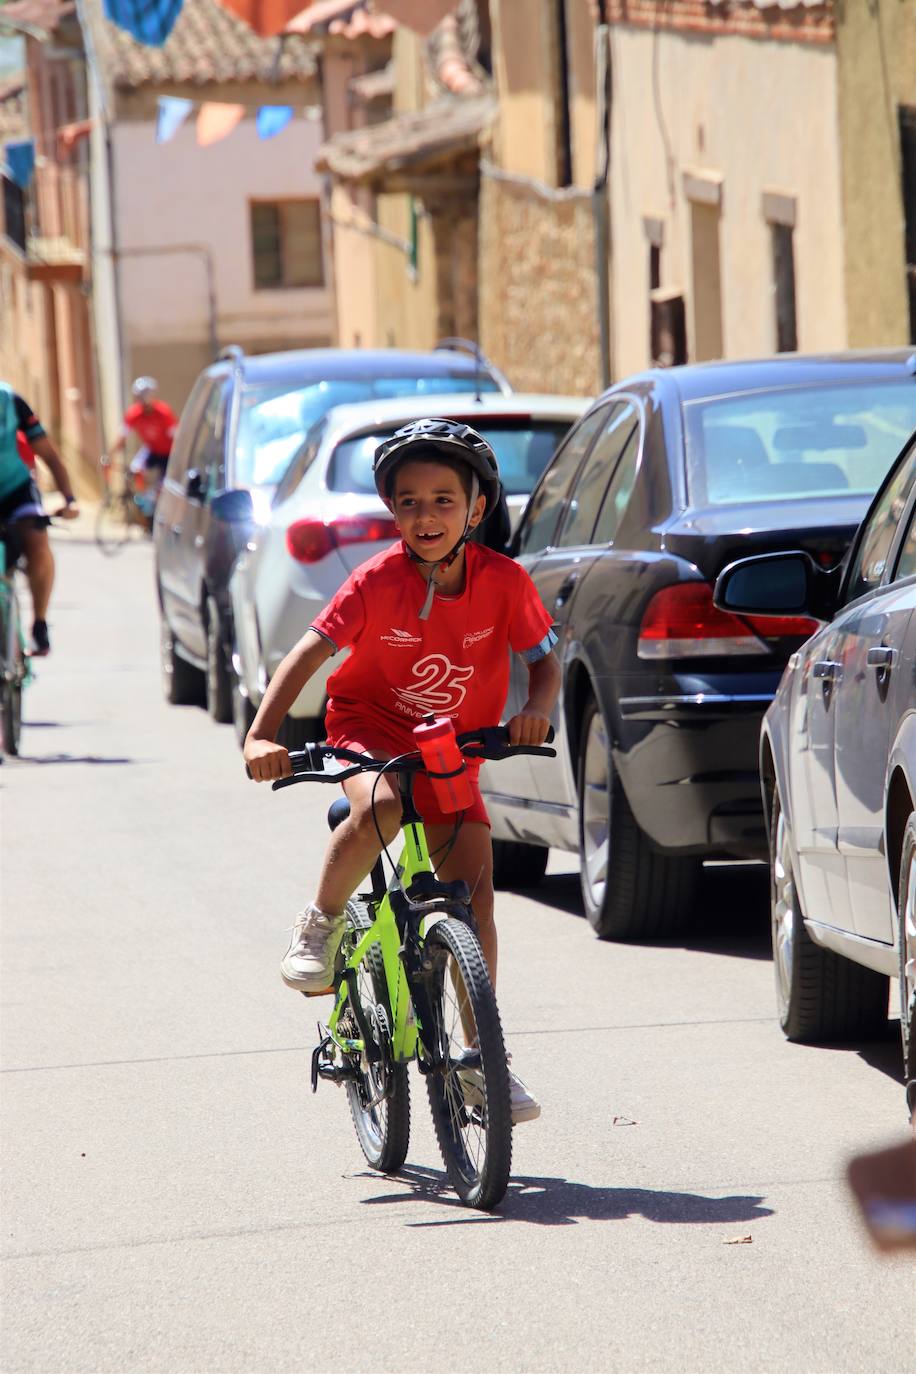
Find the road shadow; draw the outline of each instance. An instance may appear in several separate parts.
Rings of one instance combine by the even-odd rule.
[[[883,1073],[902,1088],[905,1086],[905,1080],[899,1019],[888,1020],[883,1036],[867,1042],[852,1042],[838,1045],[834,1044],[818,1046],[820,1049],[835,1053],[855,1053],[869,1066]]]
[[[60,753],[40,756],[21,754],[13,756],[5,756],[4,761],[8,763],[21,764],[48,765],[75,764],[110,765],[128,765],[137,763],[135,758],[111,756],[107,757],[92,755],[73,755],[66,753]]]
[[[685,935],[673,940],[643,942],[712,952],[750,959],[771,959],[769,892],[769,870],[766,864],[728,864],[704,865],[693,912]],[[579,878],[575,872],[547,875],[536,887],[520,889],[548,907],[579,919],[584,919]]]
[[[768,864],[726,864],[704,865],[691,923],[684,938],[674,942],[687,949],[710,952],[748,959],[771,960],[772,952],[770,921],[770,881]]]
[[[439,1226],[471,1221],[512,1221],[544,1226],[574,1225],[581,1221],[620,1221],[636,1216],[658,1223],[680,1225],[752,1222],[773,1214],[774,1209],[763,1206],[763,1197],[755,1195],[711,1197],[689,1193],[647,1189],[594,1187],[559,1177],[514,1175],[498,1214],[471,1214],[456,1196],[443,1172],[411,1165],[389,1181],[402,1186],[395,1191],[365,1199],[367,1205],[380,1205],[408,1200],[434,1201],[460,1210],[454,1218],[407,1222],[411,1226]]]

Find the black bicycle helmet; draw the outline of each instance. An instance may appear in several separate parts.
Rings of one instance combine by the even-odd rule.
[[[401,428],[375,451],[373,469],[376,487],[382,499],[389,500],[394,472],[399,463],[413,456],[412,451],[422,450],[425,455],[440,453],[445,457],[461,460],[469,466],[478,479],[480,493],[486,497],[484,519],[493,511],[498,503],[501,487],[497,460],[491,445],[469,425],[441,418],[427,418],[414,421]]]

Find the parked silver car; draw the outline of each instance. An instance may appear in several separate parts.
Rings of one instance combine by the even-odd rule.
[[[235,566],[229,589],[234,630],[235,719],[241,741],[270,679],[280,662],[353,569],[380,551],[397,536],[393,520],[375,490],[371,467],[375,448],[403,424],[424,416],[440,416],[472,424],[495,447],[514,526],[539,476],[572,425],[589,403],[585,398],[543,395],[449,395],[336,407],[313,428],[279,484],[268,522],[253,536]],[[331,662],[308,683],[287,718],[284,739],[291,746],[322,735],[327,677],[336,665]]]
[[[916,1106],[916,565],[916,435],[880,489],[841,568],[827,572],[802,550],[740,560],[723,570],[716,587],[716,603],[735,614],[808,614],[827,622],[791,658],[761,731],[761,772],[772,859],[772,931],[779,1021],[790,1040],[830,1042],[867,1037],[880,1029],[888,1014],[888,979],[899,979],[901,1023],[910,1109]]]

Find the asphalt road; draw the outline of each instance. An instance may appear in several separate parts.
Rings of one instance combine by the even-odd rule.
[[[498,1216],[467,1213],[445,1186],[420,1082],[413,1077],[414,1130],[408,1166],[399,1178],[376,1177],[363,1166],[342,1093],[326,1083],[313,1098],[306,1082],[317,1008],[283,987],[277,971],[289,924],[317,877],[329,789],[275,794],[245,782],[232,733],[195,708],[167,708],[160,698],[150,548],[136,547],[110,562],[80,533],[57,536],[60,581],[52,614],[53,652],[27,696],[22,758],[0,768],[3,797],[3,1372],[19,1371],[587,1371],[916,1371],[916,1265],[872,1256],[847,1198],[842,1169],[851,1152],[904,1135],[897,1040],[833,1050],[788,1046],[774,1022],[765,897],[760,871],[712,873],[687,946],[623,947],[596,942],[581,915],[569,857],[557,856],[538,890],[500,897],[501,1008],[516,1066],[543,1100],[542,1119],[515,1131],[514,1183]]]

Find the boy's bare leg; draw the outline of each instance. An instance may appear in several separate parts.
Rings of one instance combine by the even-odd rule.
[[[346,781],[342,786],[350,803],[350,816],[331,835],[315,899],[315,905],[322,911],[332,915],[340,914],[348,901],[371,870],[381,851],[380,830],[386,844],[392,843],[399,831],[402,809],[396,776],[362,774]],[[375,822],[373,818],[372,797],[375,787]],[[385,754],[377,753],[373,757],[386,758]]]
[[[477,922],[480,942],[494,988],[496,984],[497,960],[497,936],[494,918],[493,857],[490,830],[486,823],[470,822],[462,825],[449,853],[445,856],[454,831],[454,826],[426,825],[427,840],[437,874],[444,882],[462,878],[470,888],[472,906]]]

